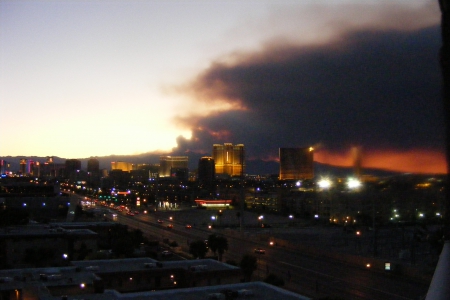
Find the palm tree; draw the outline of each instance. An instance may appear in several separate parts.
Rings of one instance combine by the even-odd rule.
[[[220,261],[222,260],[222,256],[225,251],[228,250],[228,242],[226,238],[222,236],[218,236],[215,234],[213,234],[209,236],[208,241],[208,245],[211,250],[214,254],[218,253],[218,260]]]
[[[222,236],[218,236],[220,237],[217,237],[217,250],[219,257],[219,261],[222,261],[222,256],[225,251],[228,250],[228,242],[226,238]]]
[[[195,259],[196,258],[204,258],[208,250],[204,241],[202,240],[198,240],[191,243],[190,242],[189,249],[189,253],[193,255]]]

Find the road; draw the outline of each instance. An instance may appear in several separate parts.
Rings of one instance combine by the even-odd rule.
[[[165,214],[164,223],[157,223],[157,218],[162,218],[153,214],[129,216],[113,211],[118,214],[116,221],[141,230],[146,235],[177,242],[187,252],[189,241],[203,240],[213,233],[220,234],[227,237],[229,248],[222,260],[239,262],[245,253],[251,253],[258,258],[258,268],[254,273],[253,280],[263,280],[269,273],[273,273],[283,278],[285,282],[284,288],[311,297],[340,297],[344,299],[371,299],[376,300],[395,299],[421,299],[429,289],[427,284],[392,274],[378,272],[369,270],[362,266],[360,268],[322,257],[316,257],[301,254],[287,248],[271,247],[255,238],[251,233],[245,236],[230,229],[208,229],[204,226],[202,227],[194,226],[190,229],[185,228],[185,223],[174,220],[169,220],[169,214]],[[266,250],[266,254],[256,254],[253,249],[260,247]],[[166,228],[169,223],[174,224],[172,229]]]

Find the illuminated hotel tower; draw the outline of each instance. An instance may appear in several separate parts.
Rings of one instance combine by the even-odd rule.
[[[125,172],[129,172],[134,169],[134,164],[132,163],[120,161],[116,161],[118,162],[111,162],[111,170],[121,170]]]
[[[184,172],[187,178],[188,172],[188,156],[160,156],[160,160],[159,175],[161,177],[176,177],[176,173],[183,172]]]
[[[232,143],[224,143],[223,145],[219,144],[213,144],[213,152],[212,156],[214,160],[215,164],[215,174],[227,174],[231,176],[240,176],[244,173],[245,167],[245,154],[244,145],[242,144],[233,145]]]
[[[313,153],[314,152],[312,147],[307,147],[303,148],[279,148],[280,169],[279,180],[297,180],[312,179],[314,176]]]

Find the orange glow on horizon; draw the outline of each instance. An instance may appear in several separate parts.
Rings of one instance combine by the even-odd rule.
[[[372,168],[411,173],[436,174],[447,174],[447,162],[444,154],[436,151],[420,150],[398,151],[388,150],[390,151],[381,151],[363,152],[362,157],[362,168]],[[347,153],[333,153],[326,150],[320,150],[314,153],[314,160],[321,163],[345,167],[349,167],[353,166],[353,159],[350,151]]]

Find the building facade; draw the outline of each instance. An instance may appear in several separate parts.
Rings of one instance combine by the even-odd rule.
[[[205,156],[199,159],[198,168],[198,180],[200,185],[207,187],[211,187],[213,183],[215,176],[215,163],[213,158]]]
[[[231,176],[242,176],[244,172],[245,168],[245,152],[244,145],[242,144],[233,145],[232,143],[224,143],[223,145],[219,144],[213,144],[213,153],[212,157],[215,163],[215,174],[227,174]]]
[[[188,175],[188,156],[160,156],[159,177],[182,177],[187,179]]]
[[[313,157],[314,149],[311,147],[305,147],[301,148],[279,148],[280,169],[279,180],[299,180],[312,179],[314,176],[314,172]]]
[[[100,170],[99,165],[99,160],[95,158],[90,158],[87,162],[87,171],[93,173],[99,173]]]
[[[27,159],[20,159],[19,172],[20,174],[24,175],[28,174],[27,169],[27,163],[28,163]]]
[[[111,170],[120,170],[125,172],[129,172],[132,170],[134,170],[134,164],[132,163],[120,161],[116,161],[118,162],[111,162]]]
[[[65,161],[65,175],[67,179],[71,174],[80,170],[81,170],[81,161],[77,159],[69,159]]]

